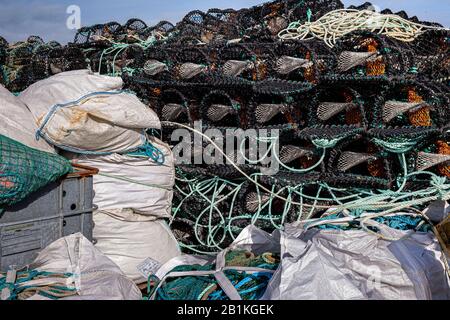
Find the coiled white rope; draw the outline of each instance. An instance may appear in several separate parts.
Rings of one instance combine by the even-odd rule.
[[[429,26],[413,22],[394,14],[383,14],[368,10],[344,9],[339,9],[328,13],[313,22],[309,21],[301,25],[299,21],[291,23],[287,28],[279,32],[278,37],[283,40],[291,40],[296,39],[305,40],[315,38],[322,39],[330,48],[336,44],[336,40],[349,33],[356,30],[365,30],[379,33],[404,42],[411,42],[426,29],[445,29],[445,28]]]

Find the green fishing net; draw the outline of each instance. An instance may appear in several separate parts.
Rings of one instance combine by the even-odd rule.
[[[2,135],[0,135],[0,209],[5,206],[12,205],[22,200],[31,193],[56,180],[66,174],[72,172],[72,167],[69,161],[61,156],[41,151],[28,147],[16,141]]]
[[[252,267],[261,269],[261,271],[253,273],[231,269],[224,270],[224,274],[230,281],[236,289],[243,300],[259,300],[263,295],[272,276],[272,273],[263,271],[262,269],[271,270],[275,270],[279,267],[280,258],[278,254],[270,252],[266,252],[258,255],[246,250],[234,250],[227,253],[225,257],[225,263],[226,267]],[[196,275],[177,277],[169,277],[159,288],[156,293],[155,300],[229,300],[229,298],[220,286],[212,273],[209,275]],[[181,265],[174,268],[171,272],[202,271],[207,271],[214,270],[215,264],[200,265],[196,264],[194,265]],[[152,284],[151,283],[154,277],[150,277],[148,283],[148,295],[147,299],[152,296],[159,280]]]

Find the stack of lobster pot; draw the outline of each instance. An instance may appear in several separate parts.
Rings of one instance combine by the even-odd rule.
[[[341,205],[341,198],[349,200],[361,191],[366,195],[392,191],[413,193],[419,190],[437,190],[449,175],[450,148],[448,131],[450,116],[448,88],[449,32],[435,24],[420,21],[401,12],[395,14],[407,23],[420,23],[431,27],[409,42],[402,41],[390,35],[366,30],[354,30],[336,38],[332,45],[319,38],[302,39],[276,39],[283,19],[301,24],[308,15],[308,7],[312,10],[311,22],[344,6],[336,1],[309,2],[296,6],[291,1],[276,1],[269,4],[238,11],[212,9],[206,13],[197,11],[189,13],[175,28],[180,33],[132,55],[130,50],[121,60],[129,63],[121,75],[125,82],[144,101],[152,106],[163,122],[162,137],[174,146],[179,142],[171,140],[173,131],[181,125],[193,127],[198,120],[202,122],[201,130],[218,130],[224,134],[227,130],[248,129],[258,132],[278,130],[279,154],[277,161],[279,169],[275,175],[258,174],[265,165],[262,161],[238,163],[238,168],[227,161],[220,164],[193,161],[201,155],[193,153],[188,165],[180,162],[177,167],[180,177],[174,197],[175,218],[172,227],[180,241],[194,251],[215,251],[226,246],[250,223],[269,231],[282,227],[282,223],[321,217],[332,205]],[[247,142],[227,155],[233,160],[248,157]],[[257,180],[259,185],[249,181],[242,172]],[[351,10],[368,10],[368,3]],[[419,207],[423,211],[428,204],[422,202]],[[258,21],[267,21],[263,26],[258,26]],[[212,147],[204,142],[205,151]],[[243,32],[236,33],[232,25]],[[104,60],[105,66],[113,62]],[[294,27],[284,32],[293,32]]]

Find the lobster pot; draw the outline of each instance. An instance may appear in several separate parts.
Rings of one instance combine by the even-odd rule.
[[[387,76],[402,76],[408,73],[413,65],[412,57],[410,52],[404,49],[402,43],[393,40],[386,36],[374,34],[366,31],[354,31],[344,36],[337,41],[336,45],[332,50],[335,55],[324,55],[325,60],[324,62],[328,70],[325,79],[329,80],[333,79],[346,80],[379,80]]]
[[[351,87],[336,85],[331,86],[324,86],[315,96],[315,105],[310,115],[311,122],[310,125],[318,124],[331,125],[352,125],[363,126],[367,125],[367,119],[365,106],[364,101],[359,93]]]
[[[38,44],[38,42],[33,43],[28,41],[24,42],[20,42],[14,46],[10,46],[7,53],[5,64],[2,68],[3,69],[2,76],[6,81],[6,87],[13,92],[20,92],[33,82],[33,78],[31,62],[33,51]]]
[[[412,49],[414,52],[414,59],[416,70],[417,72],[435,80],[436,81],[441,81],[445,83],[445,79],[448,79],[450,72],[450,68],[448,56],[450,49],[448,38],[450,33],[448,29],[444,29],[442,30],[427,30],[418,36],[415,41],[411,45]]]
[[[248,47],[242,44],[232,44],[223,48],[218,55],[219,59],[219,72],[226,77],[239,78],[256,81],[265,78],[265,75],[267,67],[265,62],[257,57],[256,53],[254,52]]]
[[[199,80],[206,72],[210,63],[206,48],[198,48],[194,46],[189,46],[178,50],[174,55],[176,61],[176,65],[173,70],[174,76],[179,80],[184,81],[195,80],[195,79]]]
[[[280,42],[275,48],[276,56],[273,63],[271,73],[278,78],[294,81],[301,81],[315,82],[317,79],[317,63],[313,57],[313,51],[308,47],[299,42]]]
[[[202,99],[201,106],[202,119],[206,125],[214,125],[220,127],[239,127],[243,121],[241,121],[241,111],[243,107],[243,104],[229,96],[225,91],[215,90],[210,92]]]
[[[365,136],[360,135],[353,138],[346,139],[337,145],[334,149],[330,151],[330,156],[327,161],[327,171],[331,174],[330,179],[330,183],[336,186],[340,185],[345,186],[354,186],[358,185],[370,188],[388,188],[393,181],[393,173],[392,162],[398,158],[388,154],[382,149]]]
[[[150,47],[144,51],[142,59],[143,61],[142,70],[143,68],[143,76],[148,77],[155,80],[170,80],[170,74],[169,70],[171,59],[169,52],[169,50],[162,50],[158,48]]]
[[[448,121],[448,97],[445,96],[440,86],[417,81],[411,81],[406,84],[396,84],[388,86],[375,100],[375,111],[377,123],[386,126],[398,127],[403,126],[426,127],[435,126],[439,127],[445,125]]]
[[[190,105],[188,99],[179,91],[175,89],[168,89],[161,92],[161,94],[153,98],[153,100],[158,107],[158,115],[161,121],[171,121],[189,125],[193,124],[190,115]],[[164,128],[166,128],[171,125],[165,125]]]

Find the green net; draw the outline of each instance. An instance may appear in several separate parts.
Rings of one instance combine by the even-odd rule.
[[[37,294],[50,299],[55,300],[71,296],[77,295],[77,291],[75,287],[72,283],[73,280],[69,280],[70,277],[74,277],[72,273],[60,273],[34,270],[21,271],[17,272],[15,281],[12,283],[7,282],[7,273],[0,273],[0,292],[4,289],[9,289],[9,296],[1,297],[0,300],[25,300]]]
[[[61,156],[33,149],[0,134],[0,207],[11,205],[23,200],[26,196],[44,186],[56,180],[60,177],[72,171],[72,167],[69,161]]]
[[[168,277],[156,292],[155,299],[158,300],[229,300],[229,298],[219,285],[212,272],[210,275],[196,275],[176,277]],[[243,300],[259,300],[263,295],[272,276],[271,272],[262,271],[251,273],[232,269],[228,269],[223,272],[236,289]],[[234,250],[227,253],[225,257],[226,267],[252,267],[269,270],[275,270],[279,267],[280,258],[278,254],[270,252],[266,252],[260,255],[256,255],[250,251],[242,250]],[[211,271],[215,269],[215,264],[201,265],[196,264],[192,265],[179,265],[170,272],[203,271]],[[148,298],[152,296],[158,284],[159,279],[152,285],[152,281],[156,279],[151,276],[148,281]]]

